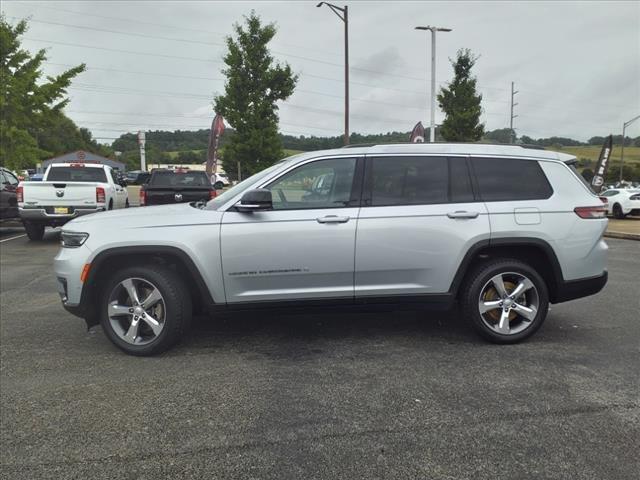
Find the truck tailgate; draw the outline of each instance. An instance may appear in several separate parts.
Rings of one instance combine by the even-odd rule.
[[[96,188],[97,184],[92,182],[23,182],[24,194],[24,206],[75,206],[96,205]]]
[[[147,197],[146,201],[148,205],[153,205],[175,203],[182,203],[202,200],[206,201],[210,199],[210,188],[200,187],[160,187],[146,186],[146,193]]]

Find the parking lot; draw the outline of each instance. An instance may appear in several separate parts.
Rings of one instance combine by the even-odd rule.
[[[97,478],[308,478],[511,479],[526,478],[571,479],[636,479],[640,468],[640,242],[610,239],[610,282],[598,296],[554,306],[544,327],[528,342],[512,346],[497,346],[481,342],[454,314],[382,311],[303,315],[244,314],[197,320],[188,339],[169,353],[155,358],[134,358],[117,351],[98,328],[87,332],[83,321],[64,312],[57,293],[50,263],[59,246],[56,232],[47,233],[44,243],[29,243],[19,230],[4,230],[0,236],[1,294],[1,477],[6,479]]]

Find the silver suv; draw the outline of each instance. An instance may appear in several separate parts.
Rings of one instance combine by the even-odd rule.
[[[152,355],[177,343],[188,327],[193,313],[213,313],[219,310],[348,304],[426,304],[448,308],[458,301],[464,315],[482,336],[496,343],[514,343],[531,335],[543,324],[549,305],[597,293],[607,282],[606,259],[608,248],[602,237],[607,225],[604,206],[571,165],[576,158],[565,154],[521,147],[472,144],[404,144],[360,147],[306,153],[290,157],[249,178],[209,202],[123,210],[83,217],[66,224],[62,233],[63,246],[55,259],[55,270],[64,308],[86,320],[89,326],[99,323],[116,346],[133,355]]]

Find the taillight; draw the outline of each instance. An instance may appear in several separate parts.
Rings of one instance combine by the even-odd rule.
[[[16,189],[17,202],[21,203],[24,202],[24,198],[23,187],[22,185],[19,185]]]
[[[607,209],[603,206],[591,206],[589,207],[577,207],[573,210],[580,218],[587,219],[597,219],[606,217]]]
[[[145,206],[146,202],[146,191],[142,189],[140,189],[139,194],[139,205],[141,206]]]
[[[217,197],[217,193],[215,189],[211,189],[213,190],[210,190],[209,198],[212,199],[216,198]]]
[[[106,197],[104,188],[100,187],[96,187],[96,202],[99,203],[106,203]]]

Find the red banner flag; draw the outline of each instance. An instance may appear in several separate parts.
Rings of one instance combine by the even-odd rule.
[[[209,137],[207,156],[206,174],[210,177],[215,173],[217,165],[217,153],[220,137],[223,133],[225,128],[223,117],[217,113],[213,120]]]
[[[418,122],[414,127],[411,133],[410,140],[408,140],[412,143],[424,143],[425,141],[425,130],[421,122]]]

